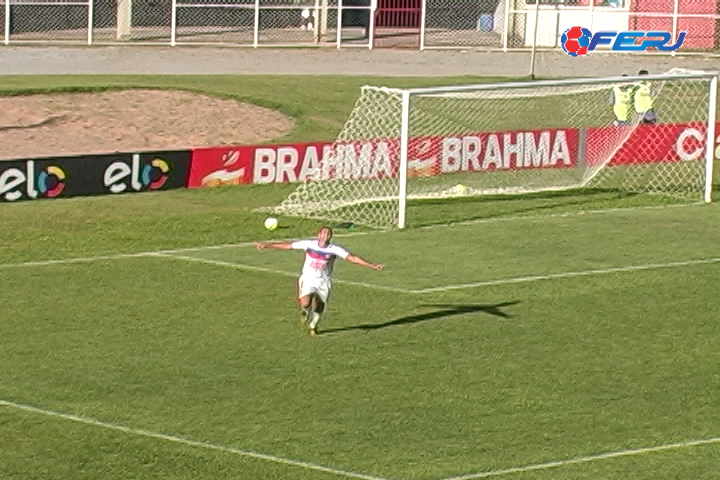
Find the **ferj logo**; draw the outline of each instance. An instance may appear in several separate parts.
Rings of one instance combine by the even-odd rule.
[[[58,196],[64,191],[67,176],[64,170],[55,165],[48,166],[43,169],[36,172],[36,168],[35,161],[30,160],[25,163],[25,171],[18,168],[10,168],[3,171],[0,175],[0,197],[7,201],[15,201],[21,199],[24,195],[29,199],[35,199],[39,197],[53,198]],[[21,188],[24,184],[25,188]]]
[[[167,181],[171,169],[168,162],[160,158],[156,158],[152,160],[147,164],[140,167],[140,154],[134,154],[130,165],[126,162],[120,161],[111,163],[105,171],[104,178],[104,184],[113,193],[120,193],[125,191],[129,188],[136,191],[140,191],[144,188],[151,190],[161,189]],[[128,176],[130,181],[127,183]]]
[[[600,31],[593,34],[589,29],[579,26],[574,26],[564,31],[561,37],[561,46],[567,54],[574,57],[583,56],[590,52],[595,51],[598,45],[610,45],[610,51],[617,52],[643,52],[655,47],[659,51],[674,51],[682,47],[687,31],[680,31],[676,43],[672,44],[672,34],[667,31]],[[639,44],[637,39],[643,39]]]
[[[561,37],[561,45],[563,49],[568,55],[576,57],[579,56],[583,56],[587,54],[592,34],[589,29],[577,26],[574,26],[564,32]]]

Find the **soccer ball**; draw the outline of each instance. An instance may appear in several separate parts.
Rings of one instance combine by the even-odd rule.
[[[458,184],[452,188],[452,193],[456,195],[465,195],[467,192],[467,187],[462,184]]]
[[[270,217],[265,220],[264,225],[267,230],[275,230],[278,226],[278,221],[276,218]]]

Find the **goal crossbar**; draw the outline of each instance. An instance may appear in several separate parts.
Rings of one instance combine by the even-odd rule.
[[[677,73],[671,72],[660,74],[617,76],[590,78],[578,78],[558,80],[546,80],[526,82],[489,83],[451,86],[402,89],[388,89],[388,91],[394,91],[398,93],[405,91],[412,95],[420,95],[441,92],[453,93],[454,92],[477,91],[497,90],[501,88],[505,90],[539,88],[556,86],[560,84],[568,86],[575,85],[587,85],[610,84],[644,81],[664,81],[678,79],[704,79],[709,80],[720,75],[719,71],[687,71],[683,69],[678,69]]]

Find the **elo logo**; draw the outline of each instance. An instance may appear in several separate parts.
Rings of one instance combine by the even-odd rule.
[[[144,188],[151,190],[162,188],[167,181],[167,176],[170,171],[170,167],[166,161],[158,158],[153,159],[150,163],[142,166],[140,164],[140,154],[134,154],[130,165],[121,161],[110,164],[105,171],[104,176],[104,186],[108,188],[112,193],[120,193],[125,191],[129,188],[136,191],[140,191]]]
[[[65,188],[66,173],[59,167],[52,165],[45,168],[36,173],[35,168],[35,162],[31,160],[26,162],[24,171],[18,168],[10,168],[4,171],[0,175],[0,197],[7,201],[16,201],[25,196],[30,199],[35,199],[39,197],[53,198],[59,196]],[[25,184],[25,188],[20,188]]]

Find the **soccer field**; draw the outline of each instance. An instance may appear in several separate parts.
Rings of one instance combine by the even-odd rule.
[[[232,221],[243,211],[220,206],[253,201],[260,188],[155,194],[17,205],[3,209],[2,302],[5,320],[1,325],[0,435],[6,440],[0,472],[2,478],[360,478],[405,479],[483,478],[492,475],[526,479],[629,478],[715,478],[720,443],[717,376],[720,302],[716,285],[720,272],[720,212],[716,206],[667,206],[575,211],[545,215],[500,215],[453,226],[435,226],[391,233],[338,234],[337,242],[372,260],[387,264],[382,273],[342,264],[320,338],[311,338],[299,326],[293,293],[301,257],[297,252],[257,251],[247,241],[271,237]],[[208,246],[188,247],[157,234],[157,223],[178,234],[191,225]],[[313,231],[308,223],[286,223],[291,231]],[[144,219],[131,212],[152,211]]]
[[[336,242],[371,261],[386,264],[381,273],[340,262],[328,312],[315,339],[301,328],[294,294],[302,253],[254,250],[253,241],[313,236],[321,222],[285,217],[275,232],[264,231],[258,206],[275,205],[295,188],[291,185],[270,185],[5,204],[0,210],[0,260],[2,320],[0,331],[0,479],[286,479],[447,480],[501,478],[510,480],[665,479],[709,480],[717,478],[720,449],[720,323],[720,296],[720,206],[669,202],[659,197],[602,192],[460,199],[410,204],[413,227],[404,231],[336,230]],[[325,122],[312,123],[308,112],[304,131],[321,131]]]

